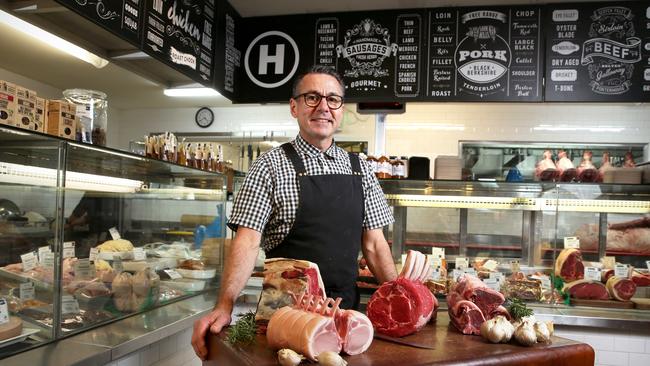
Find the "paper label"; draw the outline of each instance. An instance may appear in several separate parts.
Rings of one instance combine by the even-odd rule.
[[[122,259],[118,257],[114,257],[113,263],[112,266],[114,270],[118,273],[123,271],[123,263]]]
[[[489,271],[494,271],[496,270],[498,266],[498,262],[494,260],[490,259],[485,262],[482,267],[488,270]]]
[[[463,271],[464,273],[469,274],[473,276],[477,276],[477,273],[475,269],[473,268],[464,268]]]
[[[551,290],[552,288],[552,286],[550,278],[547,276],[542,276],[544,277],[540,277],[542,289],[545,290]]]
[[[452,273],[452,274],[454,281],[457,281],[459,277],[463,275],[464,274],[461,270],[457,269],[454,269]]]
[[[69,242],[64,242],[63,245],[63,258],[71,258],[75,257],[75,244],[74,240]]]
[[[468,267],[469,263],[468,258],[466,257],[457,257],[455,261],[455,268],[458,269],[463,269]]]
[[[601,271],[599,268],[593,267],[585,267],[584,272],[584,277],[586,280],[599,281],[601,280]]]
[[[489,275],[489,279],[492,279],[498,281],[502,281],[503,277],[504,278],[502,273],[500,272],[490,272]]]
[[[494,279],[484,279],[483,281],[487,287],[488,287],[494,290],[499,291],[500,289],[500,284],[498,280]]]
[[[0,298],[0,324],[3,324],[8,322],[9,321],[9,317],[8,306],[6,301],[4,298]]]
[[[431,249],[431,253],[433,257],[445,258],[445,248],[441,248],[433,247]]]
[[[88,279],[94,277],[94,265],[91,266],[89,259],[80,259],[74,264],[75,278],[78,277],[81,279]]]
[[[135,261],[142,261],[146,260],[146,254],[143,248],[139,247],[133,249],[133,256]]]
[[[42,262],[43,254],[46,253],[51,253],[51,250],[49,246],[43,246],[38,248],[38,258],[39,262]]]
[[[113,240],[117,240],[121,239],[119,232],[116,227],[113,227],[109,229],[109,233],[111,236]]]
[[[176,270],[172,269],[167,269],[163,271],[173,280],[182,278],[182,274],[181,276]]]
[[[435,268],[431,273],[431,279],[434,280],[440,280],[441,276],[441,273],[439,268]]]
[[[512,272],[520,272],[521,270],[519,260],[513,260],[511,261],[510,262],[510,267]]]
[[[62,312],[62,314],[77,314],[80,312],[79,305],[77,299],[72,296],[68,295],[64,295],[61,300]]]
[[[50,252],[44,252],[42,256],[41,264],[43,267],[53,269],[54,267],[54,253]]]
[[[430,260],[431,265],[434,269],[438,269],[442,267],[442,259],[440,258],[435,258],[435,257]]]
[[[567,249],[571,248],[578,249],[580,248],[580,242],[578,238],[576,237],[564,237],[564,248]]]
[[[623,278],[627,278],[629,275],[629,268],[627,264],[617,264],[614,269],[615,271],[615,276]]]
[[[35,268],[37,259],[35,254],[33,253],[35,252],[30,252],[25,254],[21,255],[21,259],[23,268],[23,272],[26,272]]]
[[[20,284],[19,293],[20,300],[23,301],[30,300],[35,298],[35,288],[33,282],[29,281],[29,282],[22,283]]]
[[[93,262],[94,262],[97,260],[97,256],[99,252],[99,250],[95,247],[96,248],[91,248],[89,254],[89,260]]]

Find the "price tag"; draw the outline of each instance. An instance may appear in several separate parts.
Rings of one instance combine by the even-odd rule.
[[[608,269],[614,269],[614,268],[616,264],[616,258],[613,256],[606,256],[602,258],[603,268]]]
[[[117,273],[122,272],[123,272],[123,264],[122,259],[118,257],[114,257],[113,263],[112,266],[113,268]]]
[[[30,300],[35,298],[35,288],[33,282],[29,281],[28,282],[22,283],[20,284],[19,293],[20,300],[23,301]]]
[[[38,261],[41,262],[42,262],[43,254],[46,253],[51,253],[51,250],[49,246],[43,246],[38,248]]]
[[[62,304],[61,302],[62,310],[62,314],[77,314],[80,312],[79,305],[77,299],[72,296],[68,295],[64,295],[63,297],[62,295]]]
[[[473,276],[477,276],[477,271],[473,268],[465,268],[463,269],[464,273],[469,274]]]
[[[63,245],[63,258],[70,258],[75,257],[75,244],[74,240],[69,242],[64,242]]]
[[[138,247],[133,249],[133,256],[135,261],[142,261],[146,260],[146,254],[143,248]]]
[[[54,268],[54,253],[50,252],[44,252],[42,256],[41,265],[46,268],[50,268],[50,269]]]
[[[647,268],[650,272],[650,260],[647,260],[646,263]]]
[[[578,249],[580,248],[580,242],[578,238],[576,237],[564,237],[564,248],[567,249],[571,248]]]
[[[9,321],[9,317],[8,306],[6,301],[4,298],[0,298],[0,324],[3,324],[8,322]]]
[[[95,247],[96,248],[91,248],[89,254],[89,260],[93,262],[94,262],[97,260],[97,256],[99,252],[99,250]]]
[[[551,290],[552,288],[552,286],[550,278],[547,276],[544,276],[540,277],[541,282],[541,286],[543,290]]]
[[[430,262],[432,267],[435,269],[443,267],[442,266],[442,259],[440,258],[433,257]]]
[[[113,240],[117,240],[121,239],[119,232],[116,227],[113,227],[109,229],[109,233],[111,236]]]
[[[75,263],[74,268],[75,278],[78,277],[81,279],[88,279],[94,277],[94,265],[91,266],[89,259],[80,259]]]
[[[596,281],[600,281],[601,279],[601,271],[599,268],[593,267],[585,267],[584,272],[584,278],[587,280]]]
[[[617,264],[614,269],[615,271],[615,276],[623,278],[627,278],[629,275],[629,268],[627,264]]]
[[[482,267],[488,270],[489,271],[494,271],[496,270],[498,266],[498,262],[494,260],[490,259],[484,263]]]
[[[519,260],[513,260],[511,261],[510,262],[510,267],[512,272],[520,272],[521,270]]]
[[[443,259],[445,258],[445,249],[443,248],[432,247],[431,249],[431,253],[433,257],[437,257]]]
[[[436,268],[432,271],[431,275],[431,279],[434,280],[440,280],[441,276],[440,268]]]
[[[464,271],[463,273],[462,270],[456,269],[454,269],[452,273],[452,279],[453,277],[454,281],[458,281],[458,278],[463,275],[464,275]]]
[[[483,281],[487,287],[488,287],[494,290],[499,291],[500,289],[500,284],[498,280],[494,279],[484,279]]]
[[[501,281],[504,279],[503,274],[500,272],[490,272],[489,275],[489,279],[492,279],[500,282]]]
[[[176,270],[172,269],[167,269],[163,271],[173,280],[182,278],[182,274],[181,276]]]
[[[21,255],[22,266],[23,268],[23,272],[26,272],[35,268],[37,260],[36,256],[33,251],[25,254]]]
[[[468,267],[469,266],[469,262],[467,257],[457,257],[455,261],[455,268],[458,269],[463,269]]]

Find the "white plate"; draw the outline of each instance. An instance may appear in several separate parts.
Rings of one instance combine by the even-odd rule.
[[[216,276],[216,269],[196,270],[191,270],[187,269],[177,268],[176,271],[182,276],[186,278],[197,279],[210,279]]]
[[[40,331],[38,329],[24,328],[23,328],[21,334],[14,337],[10,338],[0,341],[0,347],[4,347],[15,343],[21,342],[28,338],[30,336]]]

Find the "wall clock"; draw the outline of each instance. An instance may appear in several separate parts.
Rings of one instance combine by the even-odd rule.
[[[212,110],[210,108],[206,107],[202,107],[196,112],[195,117],[195,121],[198,126],[202,128],[206,128],[208,127],[213,123],[214,119],[214,114]]]

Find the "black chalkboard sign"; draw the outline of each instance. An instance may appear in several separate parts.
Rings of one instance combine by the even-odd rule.
[[[215,26],[214,28],[215,10],[214,0],[147,0],[145,9],[144,20],[145,25],[142,40],[142,50],[172,67],[196,81],[208,87],[213,87],[213,66]]]
[[[141,42],[144,0],[123,0],[119,1],[109,0],[55,0],[59,3],[81,15],[96,24],[110,31],[125,40],[138,47],[140,46]]]
[[[237,100],[236,96],[238,92],[238,76],[241,72],[242,54],[238,40],[240,38],[239,33],[243,28],[242,23],[242,19],[233,7],[226,1],[218,1],[217,6],[215,25],[216,29],[215,44],[214,71],[214,86],[221,94],[232,100]]]
[[[473,101],[541,101],[541,33],[540,26],[542,10],[538,7],[515,7],[511,8],[444,8],[431,10],[428,14],[429,31],[428,68],[427,76],[428,100]]]
[[[650,102],[650,2],[613,2],[605,3],[554,4],[548,6],[546,17],[546,78],[545,101],[596,101],[619,102]]]

